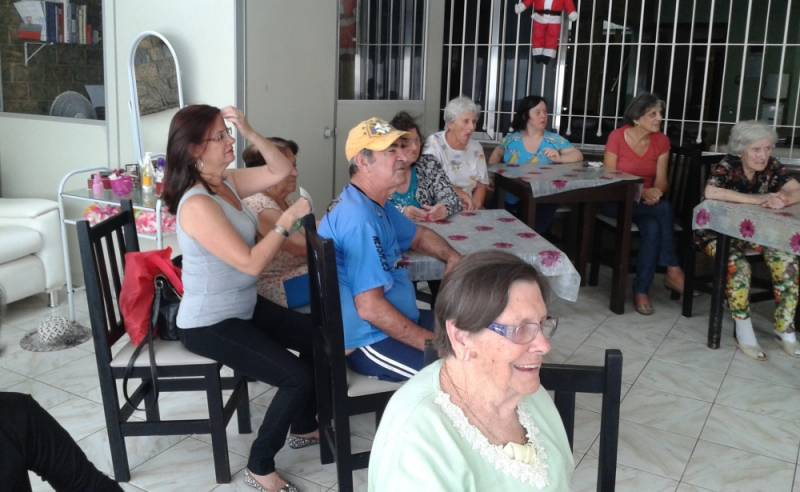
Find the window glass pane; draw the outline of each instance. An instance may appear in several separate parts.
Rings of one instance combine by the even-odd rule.
[[[340,21],[339,72],[339,99],[376,99],[381,100],[420,99],[422,95],[424,64],[424,24],[426,5],[424,0],[339,0]]]

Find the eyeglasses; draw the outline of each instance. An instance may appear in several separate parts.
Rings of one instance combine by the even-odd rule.
[[[219,133],[212,137],[207,139],[204,140],[206,141],[211,141],[219,143],[224,141],[226,137],[232,137],[232,130],[230,127],[226,127],[224,131],[220,131]]]
[[[548,317],[540,323],[525,323],[515,326],[492,323],[486,328],[508,339],[515,344],[526,344],[532,341],[541,333],[548,339],[552,337],[556,330],[558,325],[558,319],[553,317]]]

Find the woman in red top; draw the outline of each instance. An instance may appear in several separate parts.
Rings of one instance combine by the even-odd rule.
[[[673,218],[671,206],[667,200],[662,198],[668,188],[667,171],[670,147],[669,139],[660,132],[664,103],[653,94],[643,93],[636,97],[626,109],[623,120],[626,125],[610,133],[605,149],[604,164],[608,170],[618,170],[642,177],[644,187],[640,202],[634,206],[633,221],[640,230],[640,246],[637,258],[636,275],[633,288],[635,309],[641,314],[648,315],[654,312],[648,293],[657,265],[665,266],[667,270],[665,284],[669,288],[679,292],[683,291],[684,275],[675,254],[673,243]]]

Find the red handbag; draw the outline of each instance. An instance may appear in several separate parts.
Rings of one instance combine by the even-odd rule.
[[[181,279],[181,270],[173,264],[171,259],[172,249],[168,247],[164,249],[141,252],[130,252],[125,254],[125,265],[124,274],[119,301],[125,329],[129,336],[132,344],[137,347],[144,341],[150,328],[153,302],[155,291],[155,281],[158,276],[164,276],[179,296],[183,295],[183,287]]]

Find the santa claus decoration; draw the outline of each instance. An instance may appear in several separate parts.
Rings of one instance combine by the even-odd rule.
[[[570,23],[578,19],[578,14],[572,0],[520,0],[514,8],[515,12],[519,15],[528,8],[533,8],[533,23],[531,37],[532,50],[531,55],[537,63],[547,63],[556,57],[562,20],[561,13],[566,11]]]

